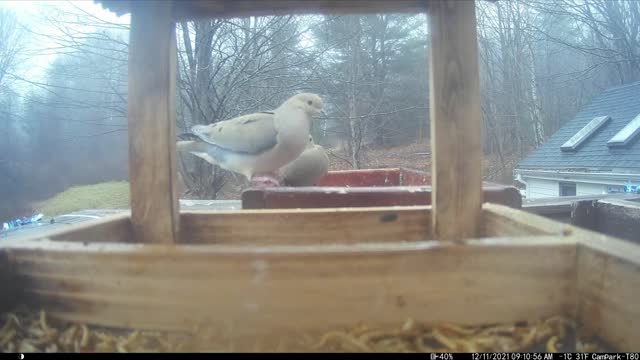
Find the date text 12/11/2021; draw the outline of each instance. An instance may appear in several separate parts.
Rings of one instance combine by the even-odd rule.
[[[518,353],[479,353],[457,354],[432,354],[430,360],[453,360],[461,356],[475,360],[556,360],[554,359],[563,360],[640,360],[640,353]]]

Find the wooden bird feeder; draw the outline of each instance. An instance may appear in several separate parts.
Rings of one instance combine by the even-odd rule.
[[[465,325],[536,320],[544,316],[563,315],[576,319],[580,331],[596,334],[617,351],[638,351],[640,334],[640,246],[499,204],[483,202],[481,167],[481,113],[475,9],[474,1],[416,0],[328,0],[278,1],[274,0],[99,1],[117,14],[131,13],[128,98],[131,213],[79,224],[40,236],[0,241],[0,301],[4,309],[25,302],[61,319],[120,328],[171,330],[189,329],[204,321],[213,326],[232,326],[236,339],[259,339],[296,330],[322,331],[363,322],[380,326],[401,323],[409,317],[421,322],[445,321]],[[180,211],[176,188],[176,22],[205,17],[325,13],[398,12],[428,12],[430,32],[430,100],[433,155],[431,205],[346,208],[241,210],[237,211]]]

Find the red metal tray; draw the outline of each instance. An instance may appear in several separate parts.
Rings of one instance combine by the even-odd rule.
[[[403,168],[390,168],[388,169],[378,169],[331,171],[319,181],[318,186],[308,187],[278,187],[262,189],[249,188],[242,193],[242,209],[313,208],[394,206],[431,205],[431,175],[425,172]],[[500,204],[516,208],[522,208],[522,199],[520,193],[515,187],[483,182],[483,189],[484,201]]]

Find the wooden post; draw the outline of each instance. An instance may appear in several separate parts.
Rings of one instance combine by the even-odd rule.
[[[132,1],[129,54],[128,130],[129,134],[129,172],[133,233],[136,241],[148,243],[175,243],[178,237],[179,209],[177,185],[175,125],[176,109],[175,103],[176,89],[176,42],[175,25],[171,18],[172,1]]]
[[[438,239],[447,240],[458,240],[476,237],[478,233],[482,199],[481,113],[477,40],[476,35],[475,1],[464,1],[430,0],[428,9],[430,33],[430,95],[432,163],[433,205],[433,225]]]

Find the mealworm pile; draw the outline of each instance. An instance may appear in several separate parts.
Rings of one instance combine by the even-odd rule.
[[[575,323],[565,317],[553,317],[532,323],[500,324],[468,327],[446,324],[431,326],[422,325],[410,319],[397,329],[386,329],[374,327],[361,323],[347,329],[331,331],[319,337],[306,334],[286,338],[271,348],[256,345],[252,351],[267,352],[285,352],[289,351],[308,352],[517,352],[524,351],[547,352],[569,351],[588,352],[600,352],[604,350],[594,344],[583,343],[575,340]],[[37,312],[20,309],[0,316],[0,351],[5,352],[216,352],[237,351],[231,340],[218,334],[200,330],[190,335],[143,331],[122,332],[51,320],[44,311]]]
[[[423,326],[410,319],[400,328],[392,331],[370,327],[364,324],[358,325],[346,331],[335,331],[327,333],[311,348],[323,351],[376,352],[547,352],[580,351],[596,352],[600,349],[594,344],[583,343],[575,339],[575,324],[569,319],[562,317],[553,317],[533,323],[499,324],[468,327],[445,323],[434,326]]]

